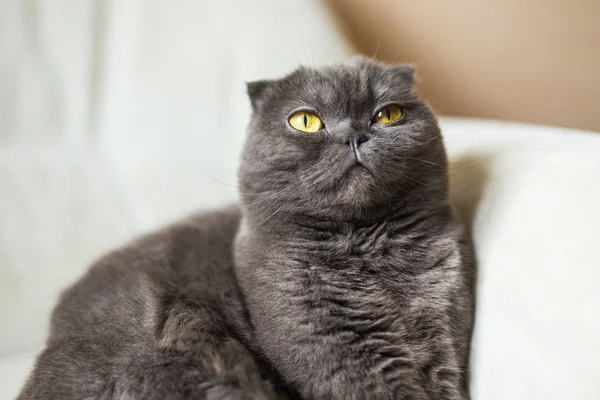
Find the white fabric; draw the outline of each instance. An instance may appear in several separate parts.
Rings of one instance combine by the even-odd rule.
[[[454,200],[473,217],[473,229],[478,259],[477,316],[473,350],[473,399],[600,399],[598,356],[600,352],[600,295],[596,288],[600,275],[600,260],[598,253],[600,218],[600,135],[553,128],[455,119],[444,121],[443,127],[450,154],[459,161],[451,170]]]
[[[199,208],[215,206],[235,200],[235,169],[249,112],[243,81],[284,74],[299,62],[318,65],[342,60],[350,53],[322,7],[314,0],[267,0],[216,2],[149,0],[64,0],[42,1],[0,0],[0,331],[0,399],[15,397],[44,339],[50,311],[60,290],[77,278],[95,257],[140,232],[149,230]],[[458,161],[452,166],[453,197],[461,214],[472,223],[479,259],[478,306],[473,359],[473,399],[600,399],[599,368],[594,362],[600,355],[600,296],[592,287],[600,279],[596,251],[600,221],[600,136],[561,129],[461,119],[442,119],[449,154]]]

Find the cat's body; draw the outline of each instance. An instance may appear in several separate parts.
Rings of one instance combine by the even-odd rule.
[[[269,399],[277,397],[251,397],[251,393],[271,394],[272,390],[261,380],[262,362],[253,352],[252,332],[234,275],[231,249],[241,214],[236,207],[225,210],[201,214],[141,239],[102,258],[78,283],[63,294],[52,316],[52,326],[46,349],[39,357],[33,374],[20,397],[24,399],[144,399]]]
[[[263,81],[248,85],[254,111],[240,170],[241,210],[231,209],[202,215],[150,236],[101,260],[79,283],[65,293],[53,316],[51,337],[21,398],[266,399],[276,398],[333,399],[467,399],[469,346],[473,321],[473,257],[461,226],[455,222],[448,200],[445,153],[433,113],[412,91],[412,70],[406,66],[389,68],[361,59],[350,66],[298,71],[279,81]],[[316,126],[317,131],[302,134],[291,122],[298,114],[305,127]],[[309,125],[316,114],[321,125]]]

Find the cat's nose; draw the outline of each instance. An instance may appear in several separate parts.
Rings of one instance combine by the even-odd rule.
[[[369,138],[366,134],[362,133],[357,133],[349,135],[346,139],[346,143],[350,146],[352,150],[357,150],[360,146],[363,143],[369,140]]]
[[[370,138],[365,134],[352,134],[347,137],[346,142],[350,147],[352,156],[355,163],[362,164],[362,156],[359,150],[360,145],[368,140]]]

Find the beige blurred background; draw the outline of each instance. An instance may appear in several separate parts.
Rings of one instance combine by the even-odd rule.
[[[425,1],[405,0],[324,0],[335,17],[340,28],[358,52],[389,62],[391,61],[417,63],[420,91],[440,114],[492,118],[562,126],[600,131],[600,0],[429,0]]]

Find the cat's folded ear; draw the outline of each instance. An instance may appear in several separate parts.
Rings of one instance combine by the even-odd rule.
[[[261,104],[270,96],[273,91],[274,82],[267,80],[260,80],[246,83],[247,88],[247,92],[251,102],[253,111],[257,111]]]
[[[415,66],[411,64],[400,64],[396,65],[391,65],[387,69],[397,76],[401,78],[411,85],[415,84]]]

